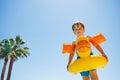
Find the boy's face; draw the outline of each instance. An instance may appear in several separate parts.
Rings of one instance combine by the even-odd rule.
[[[74,25],[74,31],[73,31],[75,35],[79,36],[84,35],[85,30],[84,29],[81,25],[81,24],[77,25]]]

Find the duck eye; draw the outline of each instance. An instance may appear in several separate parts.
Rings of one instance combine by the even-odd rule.
[[[80,42],[78,42],[77,45],[80,45]]]

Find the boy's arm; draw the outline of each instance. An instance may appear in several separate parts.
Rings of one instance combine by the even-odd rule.
[[[69,66],[72,61],[73,57],[74,57],[74,53],[70,53],[68,63],[67,68],[67,70]]]
[[[101,56],[104,56],[107,60],[108,62],[108,58],[99,44],[95,44],[97,45],[94,45],[97,50],[103,55]]]
[[[71,63],[74,56],[74,52],[72,53],[70,53],[67,66],[67,71],[70,64]],[[75,44],[75,42],[72,43]]]
[[[104,56],[107,60],[108,62],[108,58],[104,52],[100,45],[94,42],[95,43],[91,42],[90,38],[91,40],[92,37],[91,36],[87,36],[90,41],[95,48],[103,55],[101,56]]]

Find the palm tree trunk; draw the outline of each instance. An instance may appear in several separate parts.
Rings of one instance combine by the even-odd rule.
[[[13,64],[14,62],[14,58],[15,60],[14,56],[12,56],[10,61],[8,73],[7,78],[7,80],[10,80],[11,75],[12,71]]]
[[[4,60],[4,63],[1,75],[1,79],[0,80],[4,80],[4,77],[5,73],[8,60],[8,56],[6,56]]]

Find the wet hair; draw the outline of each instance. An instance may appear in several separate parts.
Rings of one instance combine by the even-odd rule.
[[[77,26],[80,25],[84,28],[82,29],[85,29],[85,27],[83,23],[79,22],[75,22],[72,26],[72,30],[74,31],[74,28],[76,24]]]

